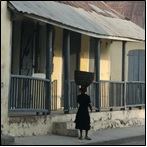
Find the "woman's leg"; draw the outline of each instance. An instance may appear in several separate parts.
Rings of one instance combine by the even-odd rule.
[[[88,137],[88,130],[85,130],[85,138]]]
[[[85,139],[90,140],[92,139],[88,137],[88,130],[85,130]]]
[[[80,129],[80,135],[79,139],[82,139],[82,129]]]

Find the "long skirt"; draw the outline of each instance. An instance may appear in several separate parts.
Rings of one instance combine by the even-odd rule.
[[[88,109],[84,109],[84,110],[81,108],[79,108],[77,113],[76,116],[74,123],[75,121],[75,127],[76,129],[85,130],[90,130],[90,118],[89,114]]]

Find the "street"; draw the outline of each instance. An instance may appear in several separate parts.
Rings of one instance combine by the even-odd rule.
[[[145,140],[139,140],[137,141],[132,141],[127,143],[121,144],[118,145],[145,145]]]
[[[146,145],[145,136],[138,136],[140,137],[129,138],[131,139],[127,138],[129,139],[125,139],[115,140],[117,141],[114,140],[102,142],[87,144],[90,145]]]

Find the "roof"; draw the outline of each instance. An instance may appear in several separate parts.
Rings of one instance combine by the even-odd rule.
[[[135,23],[144,29],[145,29],[145,1],[105,1],[105,3],[118,12],[128,18],[133,22]]]
[[[91,36],[99,38],[105,38],[117,40],[137,40],[144,41],[145,39],[145,31],[141,28],[132,22],[127,20],[124,16],[121,15],[117,12],[113,10],[103,2],[101,1],[91,1],[93,2],[87,1],[9,1],[8,4],[8,8],[13,11],[16,12],[20,13],[25,16],[40,20],[45,22],[51,24],[77,32]]]

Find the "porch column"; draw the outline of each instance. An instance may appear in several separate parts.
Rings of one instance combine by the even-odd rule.
[[[96,76],[96,108],[97,108],[96,112],[100,112],[101,111],[100,107],[101,103],[100,96],[100,39],[95,38],[96,47],[95,48],[95,62]]]
[[[126,81],[125,77],[126,69],[126,41],[123,41],[122,44],[122,81],[124,82],[123,89],[123,101],[124,109],[126,109]]]
[[[45,107],[48,111],[48,114],[50,114],[51,110],[51,80],[52,64],[52,26],[48,24],[46,26],[47,33],[46,34],[46,79],[50,80],[48,81],[50,82],[46,82],[46,96]]]
[[[68,30],[64,30],[63,33],[63,45],[64,61],[64,113],[67,114],[69,113],[70,99],[70,32]]]

